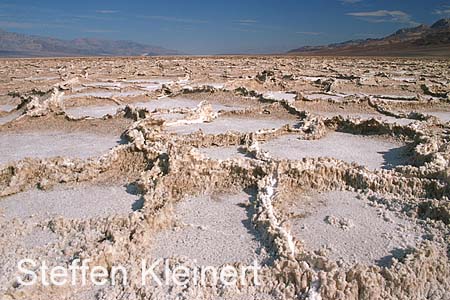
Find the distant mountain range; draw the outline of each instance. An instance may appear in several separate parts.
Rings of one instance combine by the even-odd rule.
[[[0,57],[41,57],[64,56],[135,56],[174,55],[181,54],[177,51],[155,46],[142,44],[130,41],[122,41],[106,40],[90,38],[83,38],[71,40],[65,40],[46,37],[27,35],[4,31],[0,29]]]
[[[295,55],[337,55],[378,56],[450,56],[450,19],[442,19],[430,26],[422,25],[412,28],[401,29],[394,33],[384,38],[374,39],[352,40],[341,43],[332,44],[324,46],[307,46],[291,50],[287,53]]]
[[[322,46],[306,46],[288,51],[290,55],[325,55],[390,56],[450,56],[450,19],[442,19],[430,26],[422,25],[412,28],[405,28],[383,38],[375,39],[364,39],[354,40]],[[0,29],[0,57],[36,57],[69,56],[144,56],[167,55],[177,55],[182,54],[175,50],[166,49],[162,47],[137,43],[132,41],[108,40],[89,38],[82,38],[71,40],[65,40],[47,37],[27,35],[4,31]]]

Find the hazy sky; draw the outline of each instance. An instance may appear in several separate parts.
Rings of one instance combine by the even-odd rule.
[[[306,45],[315,45],[360,38],[385,36],[400,28],[415,26],[420,23],[430,24],[439,18],[450,17],[450,1],[426,0],[289,0],[213,0],[206,1],[190,0],[95,1],[75,0],[0,0],[0,28],[9,31],[68,39],[83,37],[129,40],[166,47],[192,54],[259,53],[280,52]]]

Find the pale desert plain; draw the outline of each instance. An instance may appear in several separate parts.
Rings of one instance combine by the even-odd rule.
[[[121,57],[0,59],[0,299],[78,299],[413,299],[450,299],[450,60],[437,58],[327,57],[265,56],[179,57]],[[259,284],[194,284],[190,281],[182,285],[143,285],[140,279],[141,260],[170,259],[170,265],[236,267],[259,262]],[[110,272],[113,266],[122,266],[128,270],[128,280],[102,285],[25,285],[26,275],[18,270],[18,262],[24,259],[47,262],[49,266],[69,266],[75,259],[90,259],[90,266],[103,266]]]

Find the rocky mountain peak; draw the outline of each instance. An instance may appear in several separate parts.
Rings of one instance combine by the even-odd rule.
[[[432,25],[431,28],[435,29],[439,29],[450,28],[450,18],[444,18],[439,20]]]

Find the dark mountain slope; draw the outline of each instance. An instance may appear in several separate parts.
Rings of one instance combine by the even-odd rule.
[[[13,57],[68,56],[132,56],[145,55],[149,56],[154,55],[175,55],[180,53],[174,50],[171,50],[156,46],[142,44],[130,41],[121,41],[107,40],[88,38],[84,38],[72,40],[64,40],[46,37],[32,36],[5,31],[0,29],[0,56]]]
[[[450,19],[442,19],[433,24],[432,26],[422,25],[412,28],[401,29],[394,33],[386,37],[377,39],[354,40],[323,46],[317,46],[313,47],[309,46],[294,49],[288,52],[289,54],[304,55],[349,55],[372,56],[378,55],[381,56],[450,56]]]

